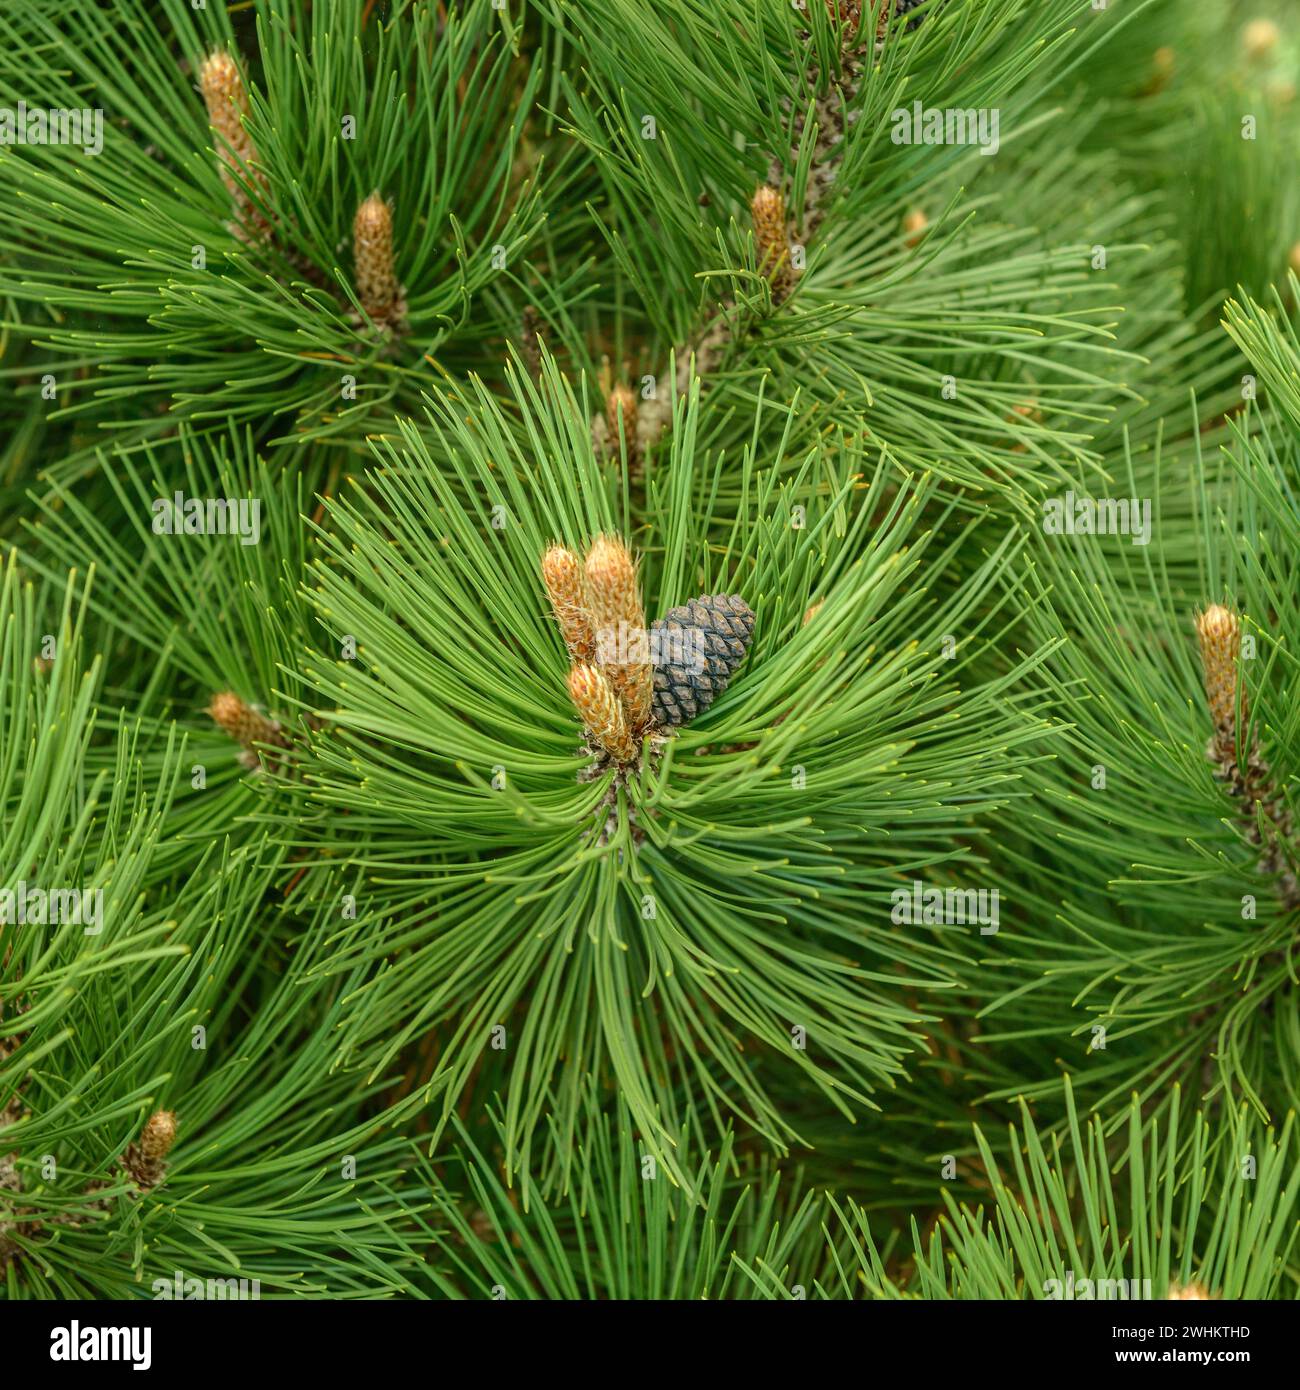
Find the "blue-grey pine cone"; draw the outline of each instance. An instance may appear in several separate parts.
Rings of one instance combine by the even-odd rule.
[[[661,726],[681,726],[702,713],[727,686],[735,671],[745,659],[753,634],[755,614],[740,596],[720,594],[695,598],[686,605],[675,607],[651,625],[651,654],[655,663],[651,712]]]

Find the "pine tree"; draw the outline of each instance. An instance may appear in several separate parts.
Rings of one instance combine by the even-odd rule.
[[[1293,177],[1300,42],[1281,7],[1033,0],[521,0],[10,3],[0,21],[0,1296],[150,1298],[176,1278],[256,1280],[266,1298],[1025,1299],[1134,1284],[1146,1298],[1295,1298],[1300,1044],[1295,1026],[1300,895],[1300,217]]]

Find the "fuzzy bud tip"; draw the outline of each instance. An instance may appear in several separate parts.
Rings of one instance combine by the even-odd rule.
[[[594,659],[595,643],[591,620],[585,605],[583,567],[577,556],[562,546],[552,546],[545,553],[541,566],[543,581],[569,654],[575,661],[588,662]]]
[[[358,298],[367,315],[377,324],[384,325],[395,315],[400,293],[394,266],[392,212],[387,202],[376,192],[363,201],[355,214],[353,229],[355,274]]]
[[[1230,731],[1235,727],[1240,623],[1237,614],[1222,605],[1214,604],[1196,616],[1196,626],[1208,703],[1216,728],[1222,731]]]
[[[222,178],[234,204],[237,224],[243,235],[265,238],[270,229],[266,219],[251,199],[246,182],[264,191],[266,178],[256,166],[257,151],[243,123],[249,111],[248,94],[234,57],[224,50],[214,50],[200,66],[199,81],[211,127],[219,137],[217,150]]]
[[[233,692],[227,691],[212,696],[207,712],[220,729],[244,748],[252,752],[258,744],[283,746],[284,740],[275,724]]]
[[[598,667],[582,663],[570,671],[568,681],[570,695],[588,733],[611,757],[621,762],[630,762],[635,757],[637,746],[628,729],[625,711],[610,681]]]
[[[770,185],[762,185],[755,191],[750,203],[759,268],[771,283],[774,295],[778,300],[788,293],[793,281],[788,237],[785,199],[780,190]]]
[[[160,1109],[152,1114],[145,1124],[140,1136],[140,1152],[147,1161],[156,1163],[164,1159],[174,1144],[177,1132],[176,1116],[174,1111]]]
[[[585,562],[585,591],[598,658],[623,706],[630,730],[638,733],[649,720],[653,675],[646,647],[646,624],[634,560],[621,538],[600,535],[590,547]]]
[[[224,133],[232,108],[237,118],[247,110],[247,96],[239,69],[230,54],[223,50],[213,50],[200,67],[199,83],[210,117],[215,127]]]
[[[638,626],[644,626],[644,615],[638,594],[635,565],[629,551],[621,539],[611,536],[599,536],[590,547],[584,563],[588,604],[597,629],[616,626],[620,620]]]

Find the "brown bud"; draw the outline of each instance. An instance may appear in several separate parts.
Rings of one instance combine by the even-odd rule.
[[[596,648],[591,619],[586,609],[583,588],[584,577],[581,563],[571,551],[559,546],[551,546],[543,557],[541,569],[545,586],[569,654],[574,661],[586,663],[594,660]]]
[[[626,546],[620,538],[613,536],[598,536],[589,549],[585,561],[587,603],[598,633],[603,626],[614,625],[621,620],[644,625],[644,614],[638,590],[635,564]]]
[[[168,1110],[159,1110],[153,1113],[144,1126],[140,1137],[139,1146],[141,1154],[145,1160],[151,1163],[157,1163],[164,1159],[170,1150],[176,1138],[177,1129],[175,1112]]]
[[[120,1160],[121,1165],[142,1191],[158,1186],[165,1178],[167,1166],[165,1160],[175,1141],[177,1129],[175,1113],[167,1110],[158,1110],[151,1115],[144,1125],[138,1141],[128,1145]]]
[[[1235,730],[1240,628],[1238,615],[1222,605],[1214,604],[1196,616],[1196,626],[1208,703],[1217,731],[1230,734]],[[1244,696],[1241,715],[1245,716]]]
[[[624,708],[610,681],[600,669],[583,663],[574,667],[569,673],[568,682],[571,697],[590,737],[619,762],[630,762],[635,757],[638,745],[629,732]]]
[[[637,453],[637,398],[631,388],[623,383],[618,383],[609,392],[606,402],[606,423],[609,437],[616,447],[621,439],[623,448],[630,462],[636,461]]]
[[[266,186],[261,171],[252,167],[257,159],[257,151],[243,123],[249,111],[248,95],[238,67],[230,54],[219,49],[213,51],[201,65],[199,83],[205,102],[211,127],[219,138],[218,151],[223,181],[235,202],[238,215],[245,220],[254,223],[260,232],[266,229],[265,219],[252,206],[245,184],[250,183],[259,188]]]
[[[524,307],[521,317],[520,354],[527,372],[534,381],[539,379],[542,369],[540,330],[542,326],[542,317],[536,306],[529,304]]]
[[[390,207],[376,192],[358,207],[353,227],[355,279],[358,298],[367,315],[378,325],[384,326],[397,317],[398,304],[401,294],[394,268],[392,213]]]
[[[609,435],[616,439],[620,437],[619,417],[623,418],[621,437],[626,445],[629,456],[637,442],[637,395],[631,387],[620,381],[610,392],[605,402],[605,423],[609,425]]]
[[[623,542],[616,537],[600,536],[592,545],[585,560],[585,589],[587,610],[591,617],[597,658],[626,707],[629,726],[638,733],[649,719],[653,680],[648,650],[648,637],[634,561]]]
[[[903,220],[903,228],[905,244],[910,248],[915,248],[921,241],[929,225],[927,215],[922,209],[912,208],[905,216]]]
[[[217,725],[244,748],[251,751],[259,744],[282,745],[283,739],[277,725],[249,705],[233,692],[228,691],[213,695],[207,711]]]
[[[785,200],[780,190],[770,185],[762,185],[755,191],[750,204],[759,269],[771,283],[774,302],[780,302],[790,291],[794,280],[788,239]]]

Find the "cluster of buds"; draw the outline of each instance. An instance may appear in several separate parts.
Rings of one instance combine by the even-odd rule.
[[[22,1251],[22,1240],[39,1234],[46,1225],[80,1226],[83,1216],[69,1212],[40,1219],[20,1203],[23,1186],[18,1165],[19,1152],[3,1149],[4,1130],[24,1119],[27,1112],[18,1088],[0,1106],[0,1277]],[[142,1193],[159,1185],[166,1175],[166,1158],[174,1143],[177,1131],[175,1112],[159,1109],[148,1118],[137,1141],[128,1145],[118,1162]],[[98,1195],[114,1186],[111,1182],[95,1180],[84,1189],[85,1211],[109,1211],[110,1199]],[[24,1038],[20,1034],[0,1038],[0,1064],[17,1054]]]
[[[600,536],[591,544],[584,561],[562,546],[551,546],[544,555],[541,567],[543,580],[572,663],[568,678],[569,692],[594,751],[618,765],[632,764],[639,755],[642,738],[650,724],[653,679],[645,617],[634,561],[624,543],[616,537]]]
[[[1216,603],[1197,615],[1195,622],[1203,671],[1206,698],[1215,730],[1207,747],[1207,757],[1239,806],[1238,823],[1246,840],[1260,852],[1258,871],[1276,880],[1277,893],[1286,909],[1300,908],[1300,883],[1295,872],[1296,854],[1292,814],[1253,733],[1248,734],[1246,691],[1240,679],[1241,627],[1238,613]]]
[[[369,320],[381,329],[399,331],[405,326],[406,309],[405,292],[396,277],[393,243],[393,223],[391,206],[376,191],[363,201],[356,212],[353,225],[353,246],[356,289],[359,302]]]

